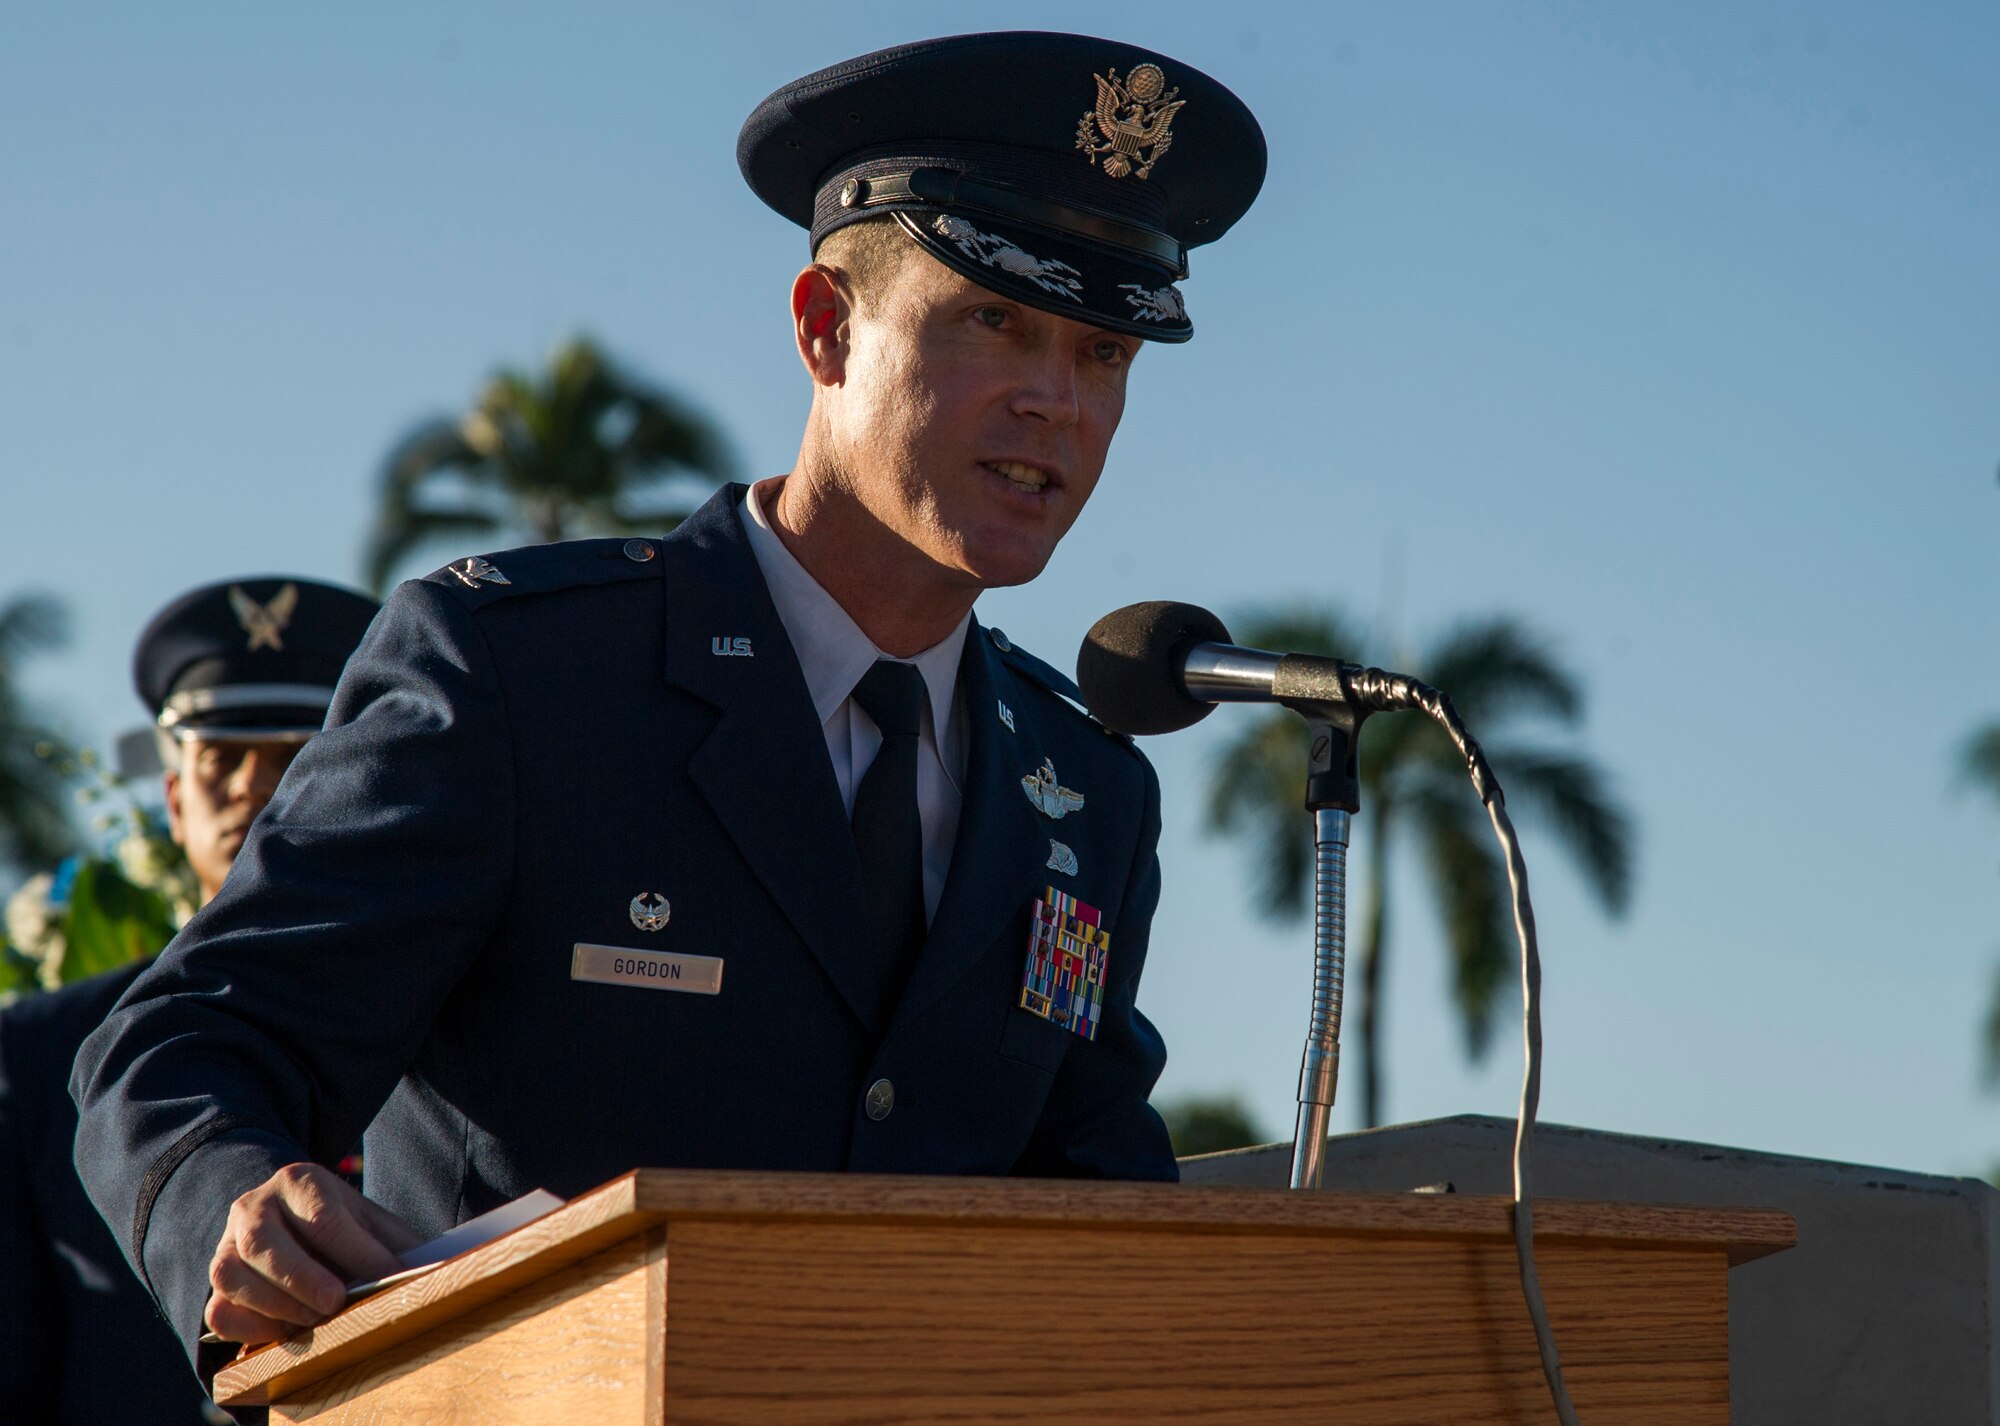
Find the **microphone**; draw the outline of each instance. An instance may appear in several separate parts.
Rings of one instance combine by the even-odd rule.
[[[1295,1190],[1320,1188],[1339,1061],[1339,1032],[1344,1000],[1346,871],[1350,818],[1359,808],[1358,733],[1371,713],[1411,709],[1426,713],[1452,741],[1489,816],[1505,860],[1522,960],[1525,1071],[1514,1145],[1514,1236],[1522,1288],[1543,1367],[1561,1422],[1574,1426],[1576,1418],[1567,1393],[1534,1261],[1529,1159],[1541,1082],[1541,968],[1524,858],[1501,789],[1481,748],[1445,694],[1408,676],[1325,657],[1240,648],[1216,615],[1195,605],[1154,600],[1118,609],[1092,625],[1079,650],[1076,681],[1092,714],[1109,729],[1131,736],[1176,732],[1203,719],[1221,702],[1275,702],[1303,715],[1311,726],[1305,807],[1313,816],[1315,868],[1315,945],[1312,1017],[1302,1059],[1290,1186]]]
[[[1109,728],[1130,735],[1153,735],[1182,730],[1207,716],[1219,702],[1278,702],[1315,718],[1337,709],[1355,722],[1373,712],[1422,707],[1423,685],[1407,677],[1332,658],[1235,646],[1222,620],[1206,609],[1174,601],[1151,601],[1127,606],[1101,618],[1088,632],[1078,654],[1077,680],[1092,715]]]

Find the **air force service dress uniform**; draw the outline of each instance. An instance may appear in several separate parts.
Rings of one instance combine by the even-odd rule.
[[[176,1342],[128,1266],[113,1235],[85,1194],[72,1161],[78,1114],[66,1087],[78,1048],[150,962],[141,961],[0,1009],[0,1421],[40,1424],[117,1422],[124,1426],[192,1426],[212,1411]],[[137,643],[134,682],[163,737],[305,739],[318,729],[339,673],[379,606],[359,593],[302,579],[270,577],[223,582],[192,591],[161,610]]]
[[[950,872],[917,967],[899,993],[874,975],[856,855],[813,701],[746,541],[742,487],[730,487],[664,541],[579,541],[468,560],[397,591],[350,664],[324,732],[302,751],[240,854],[226,886],[132,990],[79,1060],[75,1088],[86,1109],[77,1162],[186,1341],[200,1335],[208,1260],[232,1200],[290,1161],[337,1161],[365,1125],[369,1194],[431,1235],[539,1186],[570,1195],[636,1165],[1171,1178],[1175,1169],[1163,1126],[1145,1102],[1165,1052],[1134,1002],[1158,890],[1158,783],[1140,754],[1066,702],[1060,677],[974,624],[958,672],[968,738],[964,800]],[[1035,904],[1052,880],[1101,912],[1113,945],[1092,1040],[1020,1005]],[[1022,780],[1048,764],[1088,801],[1058,821],[1031,799]],[[676,988],[704,959],[721,961],[714,994]],[[1055,840],[1080,870],[1049,870]]]
[[[1171,1179],[1176,1172],[1164,1126],[1146,1102],[1165,1050],[1135,1002],[1158,891],[1159,785],[1143,756],[1078,711],[1067,679],[970,620],[956,671],[960,811],[935,909],[906,979],[884,976],[828,728],[751,544],[744,487],[730,486],[664,540],[584,540],[465,559],[396,591],[347,670],[324,732],[295,761],[223,888],[85,1047],[72,1086],[85,1110],[76,1153],[85,1183],[186,1341],[200,1334],[208,1263],[233,1198],[299,1158],[336,1159],[365,1124],[369,1195],[431,1234],[539,1186],[570,1195],[636,1165]],[[1022,301],[1170,340],[1188,335],[1174,283],[1188,246],[1220,233],[1246,206],[1263,171],[1262,138],[1234,95],[1175,61],[1104,41],[1036,35],[967,37],[889,51],[787,86],[752,115],[738,153],[756,191],[823,237],[822,213],[881,211],[947,265]],[[1166,130],[1210,138],[1168,177]],[[1126,282],[1146,289],[1151,317],[1126,300]]]

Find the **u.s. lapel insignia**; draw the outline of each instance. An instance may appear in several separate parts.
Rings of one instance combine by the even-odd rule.
[[[1077,791],[1061,786],[1051,760],[1045,757],[1041,768],[1036,772],[1024,776],[1021,781],[1025,793],[1036,809],[1053,820],[1059,820],[1084,806],[1085,797]]]
[[[512,582],[484,557],[469,557],[449,566],[450,571],[468,588],[476,588],[482,582],[500,585],[508,585]]]
[[[1156,65],[1145,63],[1135,66],[1123,82],[1118,79],[1115,68],[1095,77],[1097,94],[1094,109],[1085,111],[1079,123],[1074,147],[1085,152],[1093,166],[1101,160],[1104,173],[1115,179],[1134,172],[1143,181],[1172,144],[1171,123],[1185,101],[1176,100],[1178,89],[1167,90],[1163,71]]]
[[[248,636],[248,652],[254,652],[260,649],[283,651],[282,635],[291,621],[298,603],[299,591],[294,583],[287,582],[271,598],[268,603],[260,605],[239,586],[231,586],[228,592],[229,602],[239,624]]]
[[[671,915],[671,907],[668,899],[658,893],[642,893],[633,898],[629,907],[630,920],[640,930],[646,932],[658,932],[668,925]]]
[[[1020,1006],[1033,1014],[1064,1026],[1087,1040],[1094,1040],[1098,1029],[1108,965],[1109,934],[1103,929],[1101,912],[1050,886],[1033,905]]]
[[[1074,852],[1069,846],[1055,839],[1050,840],[1050,855],[1045,867],[1066,875],[1075,876],[1079,870],[1079,865]]]
[[[998,719],[1009,732],[1015,732],[1016,726],[1013,711],[1001,700],[998,705]]]

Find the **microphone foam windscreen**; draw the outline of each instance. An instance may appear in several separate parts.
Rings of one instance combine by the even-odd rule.
[[[1166,600],[1129,605],[1101,618],[1087,633],[1078,655],[1077,680],[1091,713],[1110,729],[1132,735],[1152,735],[1180,730],[1206,717],[1215,705],[1190,698],[1181,685],[1178,667],[1192,645],[1205,642],[1230,643],[1229,632],[1217,616],[1197,606]]]

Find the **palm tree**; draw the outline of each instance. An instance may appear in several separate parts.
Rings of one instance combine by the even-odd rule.
[[[1994,722],[1976,730],[1964,743],[1958,755],[1960,785],[1975,787],[1989,794],[2000,804],[2000,722]],[[1986,1052],[1985,1072],[1989,1085],[2000,1084],[2000,979],[1996,981],[1985,1028]]]
[[[680,474],[721,481],[732,469],[725,443],[710,419],[674,395],[623,374],[589,339],[575,339],[559,347],[538,375],[508,369],[491,378],[474,407],[459,417],[435,417],[416,426],[391,452],[383,470],[380,508],[364,559],[366,580],[379,593],[386,588],[393,567],[414,548],[439,537],[485,535],[507,528],[526,528],[538,542],[556,541],[580,531],[664,533],[688,513],[677,506],[636,507],[629,502],[638,489]]]
[[[2000,722],[1995,722],[1975,731],[1966,741],[1960,755],[1960,778],[1962,783],[1980,788],[2000,802]]]
[[[19,666],[28,655],[60,645],[67,632],[63,608],[48,595],[20,595],[0,608],[0,858],[22,866],[50,865],[70,850],[73,842],[64,780],[46,753],[54,736],[34,720],[19,691]]]
[[[1378,1125],[1382,1106],[1382,987],[1389,926],[1390,861],[1395,847],[1420,849],[1445,925],[1456,1005],[1470,1058],[1481,1058],[1489,1042],[1493,1014],[1515,954],[1508,882],[1483,810],[1448,739],[1431,720],[1415,714],[1373,718],[1363,725],[1360,747],[1362,815],[1357,821],[1364,912],[1358,942],[1360,1088],[1364,1124]],[[1577,862],[1607,913],[1620,914],[1629,899],[1634,836],[1629,817],[1608,793],[1602,773],[1586,758],[1559,748],[1513,741],[1508,735],[1519,720],[1536,717],[1567,727],[1581,720],[1582,690],[1541,639],[1517,621],[1503,616],[1468,622],[1443,635],[1406,670],[1447,692],[1485,749],[1513,809],[1540,818]],[[1302,811],[1309,725],[1295,713],[1277,708],[1257,719],[1221,750],[1209,787],[1208,830],[1242,838],[1254,871],[1254,906],[1270,920],[1296,919],[1306,908],[1313,859],[1310,818]],[[1255,610],[1240,633],[1248,645],[1355,659],[1366,644],[1337,612],[1319,606]]]

